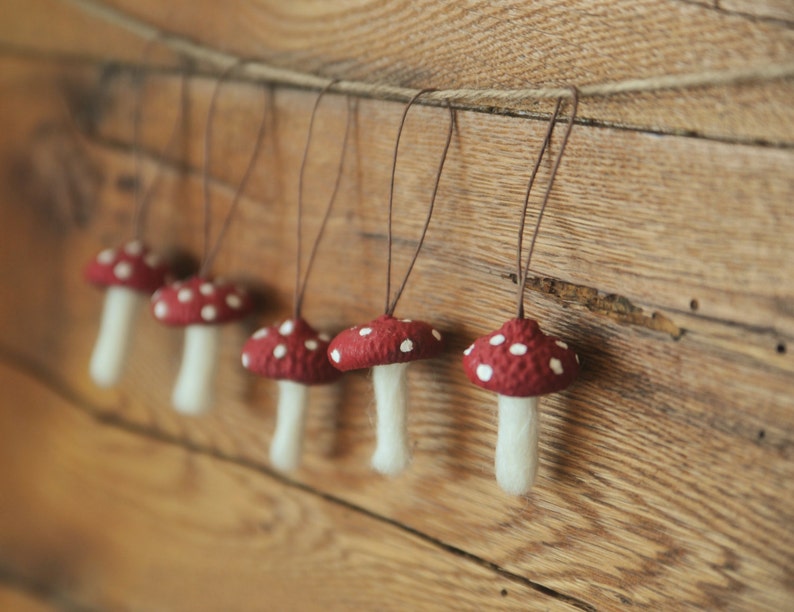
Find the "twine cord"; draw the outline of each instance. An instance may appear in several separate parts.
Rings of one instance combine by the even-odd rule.
[[[761,62],[720,70],[709,70],[676,74],[663,74],[646,77],[577,85],[579,98],[609,97],[621,94],[653,92],[776,80],[794,78],[794,59],[780,62]],[[350,95],[404,101],[408,101],[418,93],[419,89],[386,84],[333,79],[309,73],[277,67],[259,60],[247,62],[240,75],[253,80],[318,90],[333,84],[332,91]],[[158,37],[167,46],[175,52],[222,70],[241,61],[238,56],[192,41],[186,37],[167,32],[95,0],[67,0],[89,14],[120,27],[142,38]],[[500,103],[505,106],[522,103],[529,99],[570,99],[573,95],[569,86],[544,86],[513,89],[474,88],[435,89],[422,97],[426,101],[476,105]]]

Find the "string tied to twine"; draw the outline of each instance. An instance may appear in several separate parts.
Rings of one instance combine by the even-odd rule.
[[[135,182],[134,189],[133,237],[138,240],[142,239],[145,232],[146,217],[153,195],[157,190],[164,175],[163,170],[166,164],[157,164],[148,188],[144,191],[141,184],[142,180],[141,129],[143,111],[144,89],[142,81],[147,60],[155,43],[160,41],[160,35],[156,34],[146,44],[141,54],[140,60],[135,72],[135,77],[137,88],[133,117],[133,140],[132,144]],[[188,98],[188,83],[187,72],[183,72],[181,80],[179,112],[176,118],[170,135],[160,154],[161,159],[168,157],[178,139],[181,124],[184,121]]]
[[[301,279],[302,233],[304,198],[304,178],[317,112],[323,98],[336,82],[334,80],[321,90],[316,99],[311,113],[307,135],[299,171],[297,205],[297,217],[296,240],[297,245],[295,283],[295,290],[293,304],[293,318],[299,320],[307,286],[319,246],[326,228],[340,187],[351,124],[352,108],[352,100],[347,98],[347,116],[344,135],[334,184],[318,231],[309,254],[303,279]]]
[[[424,242],[434,209],[442,173],[450,146],[455,123],[455,113],[449,101],[445,103],[450,114],[450,120],[445,143],[442,154],[435,177],[434,185],[427,214],[419,240],[401,284],[393,298],[390,298],[391,290],[391,280],[393,233],[392,229],[394,189],[397,161],[400,141],[407,115],[411,107],[419,97],[433,91],[432,89],[423,89],[418,92],[409,100],[404,109],[398,129],[395,143],[391,173],[388,204],[387,241],[387,264],[385,314],[392,315],[404,290]]]
[[[223,84],[228,80],[232,73],[253,60],[247,59],[239,59],[234,64],[227,66],[216,82],[208,108],[204,138],[202,179],[204,214],[203,243],[203,259],[199,269],[199,276],[203,277],[207,275],[218,253],[223,240],[226,235],[252,172],[260,150],[264,133],[267,114],[267,95],[266,90],[263,86],[263,102],[262,113],[255,138],[254,146],[245,169],[233,195],[231,204],[222,224],[214,244],[211,245],[211,192],[209,182],[213,119],[216,112],[217,101]]]
[[[526,191],[519,225],[517,243],[517,294],[516,317],[520,319],[524,318],[524,294],[531,260],[541,224],[561,161],[565,152],[575,120],[578,108],[579,92],[575,87],[570,87],[569,91],[571,103],[571,110],[567,127],[560,145],[559,151],[552,165],[546,188],[541,201],[532,237],[525,262],[522,267],[523,234],[530,196],[536,177],[544,155],[549,147],[553,131],[558,119],[563,99],[558,99],[529,179]]]

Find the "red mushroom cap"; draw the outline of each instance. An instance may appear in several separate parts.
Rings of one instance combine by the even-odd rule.
[[[154,316],[161,323],[172,326],[184,326],[196,324],[210,325],[239,320],[246,316],[252,308],[252,302],[247,292],[242,288],[230,283],[217,280],[209,280],[195,275],[183,281],[175,282],[161,288],[152,297],[151,308]]]
[[[389,315],[384,314],[365,325],[352,327],[338,334],[331,342],[328,349],[328,355],[335,368],[345,371],[430,358],[439,354],[443,350],[442,334],[427,323],[408,319],[399,320]]]
[[[316,331],[303,318],[287,320],[280,324],[262,328],[253,334],[246,342],[242,351],[242,363],[245,368],[263,377],[279,380],[288,380],[307,385],[327,384],[335,381],[343,374],[331,365],[327,356],[329,337]]]
[[[102,287],[113,286],[123,286],[144,293],[150,294],[164,285],[169,271],[168,267],[161,259],[139,240],[133,240],[126,243],[119,248],[109,248],[102,251],[85,267],[84,274],[87,281],[91,283]]]
[[[463,365],[465,373],[474,384],[502,395],[517,397],[534,397],[563,390],[575,380],[579,371],[579,358],[563,340],[544,334],[536,321],[529,319],[513,319],[506,322],[500,329],[478,339],[464,352]]]

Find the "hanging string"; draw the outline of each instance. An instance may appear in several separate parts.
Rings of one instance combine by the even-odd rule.
[[[214,244],[210,248],[211,220],[211,193],[209,185],[209,177],[210,157],[212,137],[212,126],[219,94],[223,84],[235,70],[251,60],[243,59],[226,68],[218,79],[210,101],[207,115],[204,139],[203,182],[204,222],[204,230],[203,249],[204,257],[199,270],[199,276],[205,276],[211,267],[218,253],[223,240],[228,230],[253,169],[260,150],[264,132],[267,114],[267,95],[263,86],[264,102],[262,116],[257,130],[255,143],[246,168],[235,191],[227,213]]]
[[[775,61],[767,59],[755,63],[723,69],[714,69],[674,74],[661,74],[645,77],[579,85],[578,97],[607,97],[630,93],[643,93],[715,86],[726,86],[754,82],[763,82],[794,77],[794,59]],[[161,36],[165,44],[178,53],[193,58],[198,62],[223,67],[239,60],[235,55],[201,44],[182,36],[164,31],[96,0],[67,0],[88,13],[142,37]],[[438,89],[427,95],[426,100],[476,105],[499,103],[506,106],[523,104],[527,99],[546,99],[571,98],[570,88],[556,86],[548,87],[538,86],[514,89],[476,88]],[[263,61],[248,62],[244,74],[247,78],[297,87],[319,89],[326,86],[331,79],[317,75],[270,65]],[[395,100],[408,100],[417,93],[417,89],[385,84],[340,80],[333,89],[339,93]]]
[[[155,173],[151,180],[149,187],[146,191],[141,191],[142,173],[141,129],[143,109],[143,86],[142,82],[148,57],[153,46],[158,40],[159,36],[155,36],[147,42],[141,55],[140,61],[135,73],[135,79],[138,87],[136,97],[133,119],[133,140],[132,144],[133,152],[135,181],[134,186],[134,196],[135,208],[133,216],[133,235],[135,239],[141,240],[145,232],[146,215],[151,199],[164,175],[163,170],[164,164],[157,164]],[[182,73],[179,111],[170,135],[160,154],[160,158],[164,159],[168,157],[178,139],[188,100],[188,77],[187,72]]]
[[[308,259],[305,274],[301,282],[301,276],[302,231],[303,211],[303,192],[305,171],[316,115],[322,99],[335,83],[333,81],[322,89],[315,101],[311,114],[306,141],[304,149],[299,172],[297,206],[297,236],[296,273],[293,318],[296,319],[300,318],[303,301],[317,251],[328,222],[341,182],[350,129],[352,112],[352,100],[347,98],[347,116],[339,161],[335,180],[328,203],[316,237],[313,243]]]
[[[392,315],[403,292],[423,244],[432,216],[443,169],[451,142],[455,121],[455,113],[448,100],[446,105],[450,114],[450,120],[445,144],[437,172],[426,219],[417,246],[401,284],[392,301],[390,303],[391,285],[392,251],[393,235],[392,228],[394,187],[399,146],[402,132],[408,112],[419,97],[434,90],[426,89],[418,92],[409,100],[404,109],[398,129],[394,150],[390,184],[388,207],[387,260],[386,289],[386,299],[385,314]]]
[[[531,242],[523,269],[521,267],[521,255],[523,231],[530,193],[540,164],[545,151],[548,147],[559,113],[562,100],[558,100],[533,171],[529,181],[523,208],[518,239],[517,318],[524,318],[524,293],[532,255],[534,250],[542,219],[545,212],[555,179],[565,151],[575,120],[578,108],[579,95],[576,87],[570,87],[571,112],[567,128],[563,136],[558,154],[554,161],[540,206]]]

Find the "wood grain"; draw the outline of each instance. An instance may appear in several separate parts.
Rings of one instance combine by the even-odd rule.
[[[213,47],[263,59],[275,65],[331,77],[421,87],[523,87],[529,85],[586,84],[634,78],[732,68],[788,60],[794,52],[794,33],[787,21],[754,18],[747,6],[730,12],[691,2],[648,0],[569,1],[549,0],[529,4],[514,0],[439,4],[431,0],[390,2],[349,0],[320,4],[304,1],[285,3],[268,0],[238,0],[226,3],[220,12],[210,0],[171,2],[117,0],[106,4],[159,27]],[[788,102],[794,94],[792,80],[723,88],[710,87],[585,101],[580,115],[591,121],[658,132],[696,134],[732,141],[794,143],[794,112]],[[0,26],[0,41],[37,52],[47,50],[110,59],[137,60],[142,46],[121,29],[98,21],[67,3],[50,0],[9,0],[9,16]],[[779,16],[781,10],[769,2],[757,10]],[[518,108],[537,112],[541,105],[529,100]]]
[[[369,384],[366,375],[354,374],[337,387],[313,393],[305,465],[293,481],[485,560],[524,578],[595,607],[785,609],[794,597],[791,486],[794,476],[792,318],[794,256],[790,244],[793,153],[789,150],[577,126],[547,213],[535,261],[540,280],[527,295],[528,307],[547,330],[565,337],[581,352],[586,370],[572,390],[543,400],[541,479],[530,496],[516,500],[502,495],[493,481],[494,399],[465,381],[456,355],[472,338],[493,328],[512,312],[514,286],[510,281],[516,217],[532,153],[546,126],[540,121],[461,112],[432,227],[398,313],[432,319],[449,336],[450,353],[411,371],[413,464],[405,477],[385,481],[367,469],[373,443]],[[14,206],[0,208],[7,239],[0,246],[0,274],[11,291],[0,302],[3,351],[36,366],[49,380],[108,418],[175,439],[199,451],[264,467],[274,410],[273,385],[250,378],[237,365],[240,344],[257,324],[287,316],[291,297],[296,172],[314,93],[276,90],[265,154],[215,271],[250,281],[268,298],[255,321],[225,332],[217,411],[202,420],[180,419],[168,409],[167,398],[181,348],[179,336],[142,316],[130,369],[119,391],[101,392],[91,387],[85,372],[101,299],[83,286],[77,270],[95,251],[126,236],[130,216],[129,81],[124,75],[44,63],[6,61],[1,117],[11,117],[0,150],[4,175],[0,189]],[[401,105],[361,100],[340,197],[309,295],[306,315],[321,327],[336,330],[376,315],[383,301],[384,210],[392,140]],[[177,162],[188,170],[169,168],[152,210],[150,241],[169,252],[198,253],[200,228],[199,143],[211,81],[191,81],[191,110]],[[416,239],[444,129],[438,109],[412,110],[400,159],[396,205],[397,267],[404,265]],[[250,126],[263,101],[258,88],[229,84],[219,116],[213,183],[215,228],[249,147]],[[331,96],[324,107],[311,164],[307,230],[311,236],[335,166],[344,116],[344,100]],[[176,77],[149,80],[145,145],[157,152],[173,123]],[[64,85],[74,108],[89,109],[87,136],[71,129],[58,100]],[[79,186],[63,204],[59,188],[66,175]],[[218,510],[212,505],[196,519],[212,523]]]

